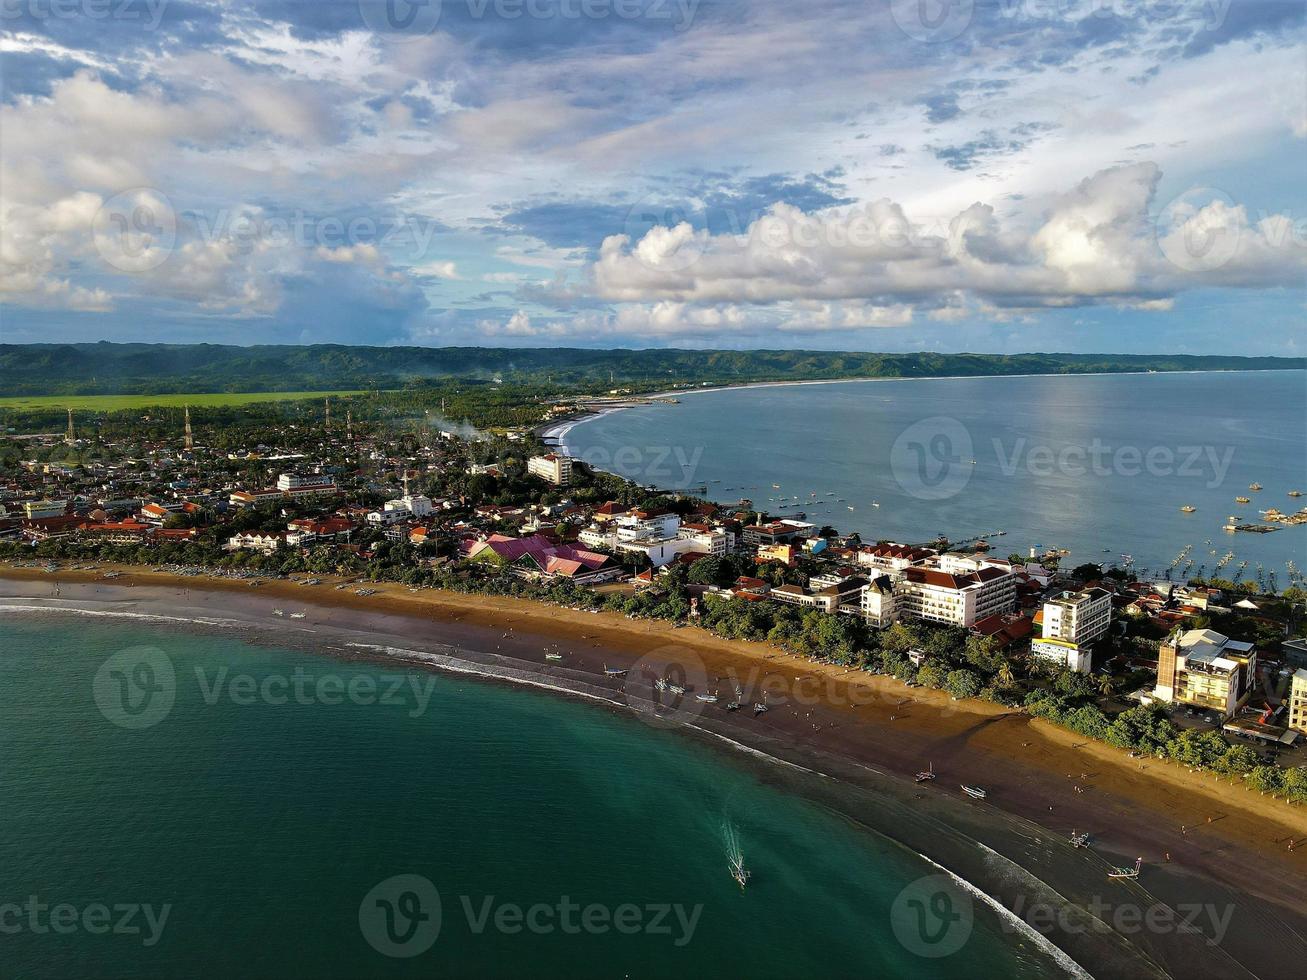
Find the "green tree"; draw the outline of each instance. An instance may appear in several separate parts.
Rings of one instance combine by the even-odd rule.
[[[957,698],[970,698],[978,695],[982,686],[979,677],[972,671],[965,669],[957,669],[948,673],[945,679],[944,688],[953,696]]]

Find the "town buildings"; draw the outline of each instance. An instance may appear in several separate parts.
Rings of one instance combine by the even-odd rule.
[[[1288,724],[1291,729],[1307,734],[1307,669],[1298,668],[1292,676],[1289,698],[1289,713]]]

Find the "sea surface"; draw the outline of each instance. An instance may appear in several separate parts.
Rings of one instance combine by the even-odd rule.
[[[873,539],[922,544],[943,533],[955,542],[983,536],[1000,556],[1067,548],[1066,562],[1132,562],[1140,574],[1239,577],[1285,588],[1307,554],[1307,524],[1262,534],[1222,531],[1229,516],[1256,523],[1262,510],[1298,511],[1307,501],[1288,492],[1307,489],[1307,371],[899,380],[743,388],[678,394],[679,403],[635,407],[580,421],[562,436],[571,455],[662,490],[705,487],[710,498],[725,502],[751,498],[755,508],[783,517],[804,513],[808,520]]]
[[[978,905],[973,915],[929,884],[938,868],[796,795],[779,792],[743,762],[611,711],[526,690],[258,644],[236,635],[200,634],[138,621],[9,612],[0,616],[0,970],[5,978],[57,977],[749,976],[1037,977],[1060,973],[1045,955]],[[733,840],[754,877],[742,892],[727,873]]]

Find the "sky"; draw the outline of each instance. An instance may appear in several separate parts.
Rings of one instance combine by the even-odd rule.
[[[191,0],[0,0],[0,343],[91,341],[983,351],[1155,352],[1307,355],[1307,1],[1294,0]]]

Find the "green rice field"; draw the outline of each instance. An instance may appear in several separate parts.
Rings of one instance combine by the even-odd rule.
[[[362,390],[345,391],[240,392],[161,394],[19,396],[0,397],[0,410],[27,410],[49,408],[71,408],[75,410],[95,410],[108,412],[151,407],[177,407],[236,406],[264,402],[314,399],[365,394]]]

